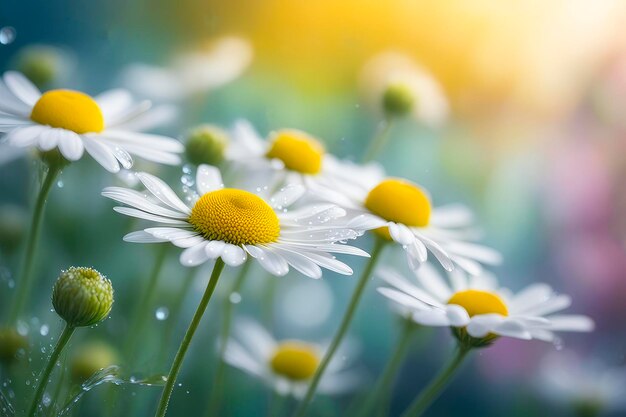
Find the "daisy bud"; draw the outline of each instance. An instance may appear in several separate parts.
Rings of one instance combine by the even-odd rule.
[[[52,301],[55,310],[71,327],[81,327],[94,325],[104,320],[110,312],[113,302],[113,290],[111,282],[95,269],[83,267],[71,267],[68,271],[63,271],[57,280],[53,288]]]
[[[2,327],[0,330],[0,363],[5,364],[10,364],[18,359],[18,352],[27,348],[28,346],[28,341],[26,337],[17,332],[17,330],[11,327]]]
[[[228,144],[229,140],[227,133],[221,129],[213,125],[205,124],[193,128],[188,134],[185,143],[186,148],[185,150],[188,161],[195,165],[207,164],[216,166],[221,163],[223,159],[225,149]]]
[[[89,342],[79,347],[72,356],[70,362],[70,370],[72,378],[76,383],[81,383],[90,378],[95,373],[105,368],[114,364],[118,361],[118,355],[115,349],[110,345],[102,341]]]
[[[25,235],[28,223],[28,218],[26,212],[18,206],[8,204],[0,206],[0,248],[6,252],[10,252],[17,248]]]
[[[15,62],[15,68],[23,74],[37,86],[42,88],[50,84],[62,76],[68,67],[67,62],[69,58],[65,52],[58,48],[46,45],[32,45],[24,48],[18,53]]]
[[[388,116],[397,117],[403,117],[409,114],[413,110],[415,103],[415,97],[412,90],[406,85],[398,83],[393,84],[389,84],[384,91],[382,97],[382,105],[385,112]]]

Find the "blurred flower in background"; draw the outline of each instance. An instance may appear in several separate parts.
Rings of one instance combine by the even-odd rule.
[[[211,41],[206,41],[195,49],[174,56],[169,64],[163,67],[137,63],[129,66],[121,73],[122,84],[139,95],[158,101],[177,101],[206,93],[238,78],[249,65],[252,59],[253,53],[251,45],[245,40],[237,37],[224,37]]]

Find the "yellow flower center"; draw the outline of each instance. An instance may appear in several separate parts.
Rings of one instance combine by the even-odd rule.
[[[366,197],[364,205],[370,211],[386,220],[410,226],[422,227],[427,225],[429,221],[431,212],[431,204],[429,198],[424,191],[418,186],[406,180],[393,179],[385,179],[372,189]],[[373,230],[382,237],[390,240],[387,226]]]
[[[67,129],[79,134],[93,132],[101,132],[104,128],[104,119],[100,107],[94,99],[84,93],[68,90],[52,90],[43,94],[35,104],[30,115],[31,120],[43,125],[48,125],[57,128]]]
[[[312,345],[297,341],[289,341],[279,344],[272,357],[270,365],[274,372],[289,379],[299,381],[308,379],[312,377],[317,369],[320,361],[316,350]]]
[[[281,130],[275,134],[269,150],[265,156],[271,159],[275,158],[281,160],[287,169],[305,174],[316,174],[320,172],[322,165],[322,161],[325,150],[321,143],[303,132],[295,130]]]
[[[235,189],[222,189],[204,194],[195,204],[190,215],[189,221],[194,227],[199,232],[208,240],[220,240],[234,245],[253,244],[261,244],[274,242],[278,239],[280,232],[279,219],[271,206],[258,196],[247,191]]]
[[[466,290],[455,293],[449,300],[447,304],[454,304],[463,307],[468,313],[471,318],[476,315],[489,314],[499,314],[504,316],[508,316],[508,309],[501,297],[494,293],[481,290]]]

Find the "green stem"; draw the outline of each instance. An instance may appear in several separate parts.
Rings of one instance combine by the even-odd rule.
[[[375,159],[380,153],[384,148],[388,142],[393,124],[393,119],[389,118],[384,120],[381,127],[379,128],[377,132],[371,140],[363,159],[363,163],[369,162]]]
[[[230,300],[230,294],[239,292],[243,285],[252,261],[248,260],[242,267],[230,291],[226,296],[224,305],[223,318],[219,343],[219,354],[217,366],[213,379],[212,388],[208,403],[206,417],[218,415],[219,407],[219,401],[222,394],[225,378],[226,364],[224,360],[228,338],[230,333],[233,313],[235,305]]]
[[[447,365],[442,370],[416,398],[406,411],[400,417],[419,417],[441,393],[459,369],[459,366],[471,349],[470,347],[459,345],[455,354]]]
[[[17,284],[17,290],[15,294],[9,315],[9,323],[14,324],[22,313],[33,285],[33,269],[34,269],[43,215],[47,199],[55,181],[62,169],[61,164],[50,164],[38,194],[32,215],[31,226],[27,240],[27,244],[20,278]]]
[[[57,410],[60,397],[64,386],[67,370],[65,365],[67,361],[67,353],[61,360],[62,367],[61,370],[61,374],[57,382],[57,387],[52,397],[52,400],[49,409],[49,416],[53,417]]]
[[[183,303],[194,281],[197,272],[196,268],[189,268],[187,275],[183,278],[183,282],[175,297],[171,307],[170,316],[163,334],[163,340],[171,340],[174,332],[179,322],[180,314],[182,310]],[[165,359],[168,352],[168,345],[163,343],[160,353],[158,363],[162,363]]]
[[[404,319],[404,321],[399,338],[391,357],[384,369],[374,388],[368,396],[358,416],[364,416],[369,415],[378,402],[378,409],[383,413],[386,407],[388,394],[391,389],[399,368],[406,355],[411,343],[412,338],[415,328],[415,323],[408,319]]]
[[[325,371],[348,330],[361,298],[367,283],[385,245],[386,241],[381,238],[376,238],[375,245],[371,253],[371,257],[364,270],[351,297],[350,301],[339,328],[315,373],[312,379],[305,396],[299,405],[295,412],[294,417],[303,417],[306,413],[315,394],[320,381]]]
[[[67,324],[66,325],[50,357],[44,370],[40,376],[37,388],[29,410],[28,416],[31,417],[35,416],[38,407],[43,397],[48,381],[53,370],[64,347],[65,347],[76,328]]]
[[[154,417],[164,417],[167,411],[168,404],[173,391],[176,380],[186,353],[209,302],[214,291],[220,275],[224,267],[224,263],[222,259],[218,258],[215,263],[211,276],[204,294],[198,306],[190,324],[176,354],[167,378],[167,381],[163,390],[157,411]]]

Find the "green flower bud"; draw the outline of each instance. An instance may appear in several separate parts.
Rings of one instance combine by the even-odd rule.
[[[57,280],[53,288],[52,301],[55,310],[71,327],[81,327],[94,325],[102,321],[109,315],[113,302],[113,290],[111,282],[97,271],[91,268],[81,267],[71,267],[68,271],[63,271]]]
[[[39,88],[43,88],[59,78],[61,74],[67,66],[65,62],[68,58],[64,52],[60,49],[52,46],[42,45],[31,45],[20,50],[15,60],[14,65],[17,70],[21,72]]]
[[[9,204],[0,206],[0,248],[6,252],[10,252],[17,248],[25,235],[28,223],[28,217],[26,211],[18,206]]]
[[[82,383],[93,375],[94,373],[114,364],[118,361],[118,355],[116,350],[108,344],[102,341],[93,341],[80,346],[73,354],[70,361],[70,370],[73,380],[78,383]]]
[[[17,332],[17,330],[11,327],[2,327],[0,330],[0,363],[7,364],[11,364],[17,360],[19,351],[27,349],[28,345],[28,341],[26,337]]]
[[[190,130],[185,141],[187,161],[195,165],[207,164],[212,165],[217,165],[221,163],[223,159],[225,150],[229,140],[228,134],[223,130],[218,127],[208,124],[204,124]]]
[[[383,93],[382,98],[382,107],[387,115],[397,117],[403,117],[409,114],[413,109],[415,105],[415,98],[413,92],[409,87],[403,84],[389,84]]]

